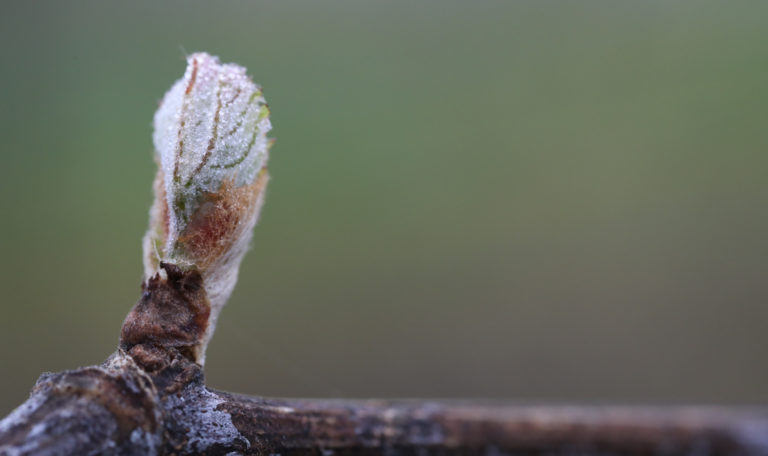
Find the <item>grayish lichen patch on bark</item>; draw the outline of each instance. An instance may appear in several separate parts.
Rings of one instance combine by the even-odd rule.
[[[193,383],[177,393],[169,395],[163,401],[162,405],[167,414],[166,420],[170,422],[173,427],[179,428],[186,437],[186,449],[193,452],[205,452],[214,450],[233,449],[246,450],[250,447],[250,443],[234,426],[231,415],[224,411],[219,410],[218,406],[224,402],[216,393],[209,390],[202,384]]]
[[[23,421],[38,409],[44,402],[44,397],[41,395],[36,395],[32,394],[28,400],[15,409],[6,417],[2,420],[0,420],[0,433],[6,433]]]
[[[159,424],[161,415],[156,406],[156,394],[151,381],[124,352],[118,351],[103,364],[60,373],[42,375],[36,384],[28,401],[18,408],[0,423],[0,455],[17,456],[30,455],[109,454],[157,454],[162,442]]]

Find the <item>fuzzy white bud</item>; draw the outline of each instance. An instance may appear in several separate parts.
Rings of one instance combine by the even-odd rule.
[[[172,263],[180,267],[199,270],[211,307],[208,331],[203,348],[212,334],[219,311],[228,298],[236,282],[240,262],[247,249],[263,200],[267,178],[266,166],[270,141],[266,136],[271,128],[268,109],[261,90],[246,74],[245,68],[232,64],[221,64],[216,56],[196,52],[187,58],[188,65],[184,77],[176,82],[165,95],[154,117],[154,142],[158,171],[155,182],[155,202],[150,212],[150,227],[144,239],[145,280],[160,272],[160,262]]]

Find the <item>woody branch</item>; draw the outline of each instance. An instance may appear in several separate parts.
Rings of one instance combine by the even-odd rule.
[[[625,407],[587,407],[525,406],[471,403],[293,400],[255,398],[210,390],[204,385],[203,370],[206,346],[212,336],[219,313],[232,290],[262,204],[267,181],[269,111],[261,91],[238,65],[220,63],[216,57],[201,53],[189,56],[186,73],[166,94],[156,114],[154,139],[158,169],[149,229],[144,239],[144,277],[142,296],[123,322],[118,350],[101,365],[41,376],[27,401],[0,422],[0,452],[1,456],[108,454],[377,454],[712,454],[768,454],[768,411],[703,408],[656,409]]]

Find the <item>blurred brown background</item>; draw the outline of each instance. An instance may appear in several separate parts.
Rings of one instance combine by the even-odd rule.
[[[140,294],[140,240],[147,223],[153,173],[151,120],[159,98],[184,71],[183,51],[204,50],[244,65],[265,89],[275,125],[269,196],[236,289],[209,349],[207,375],[210,386],[245,393],[282,396],[489,397],[552,401],[745,403],[768,400],[768,235],[768,31],[766,2],[355,2],[18,2],[0,5],[0,286],[0,415],[21,402],[39,374],[100,362],[115,348],[122,319]]]

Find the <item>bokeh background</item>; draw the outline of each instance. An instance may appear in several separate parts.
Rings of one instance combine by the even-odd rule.
[[[244,65],[265,89],[275,129],[268,200],[233,297],[223,313],[208,355],[207,380],[215,388],[260,395],[366,397],[484,397],[563,402],[754,403],[768,400],[768,35],[766,2],[458,2],[2,2],[0,14],[0,371],[0,415],[21,402],[39,374],[100,362],[115,348],[122,320],[140,294],[140,239],[146,227],[153,173],[151,119],[161,96],[184,71],[184,52],[204,50]]]

